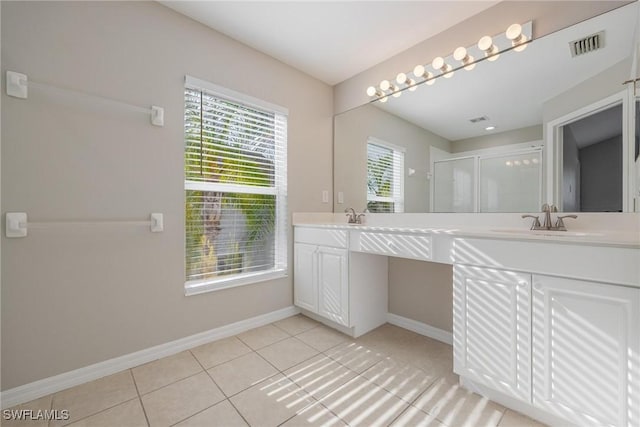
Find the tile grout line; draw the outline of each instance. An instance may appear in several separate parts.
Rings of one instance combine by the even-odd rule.
[[[118,403],[118,404],[105,408],[97,412],[88,415],[73,421],[73,422],[62,425],[64,426],[72,426],[77,423],[81,421],[102,413],[112,409],[125,403],[131,402],[132,401],[138,399],[138,395],[134,397]],[[49,426],[53,420],[48,421],[50,422]]]
[[[143,413],[145,417],[146,423],[147,421],[147,426],[150,427],[150,422],[147,414],[146,409],[142,401],[142,398],[137,385],[137,382],[133,373],[133,369],[131,367],[129,370],[135,387],[138,398],[138,399],[143,410]]]

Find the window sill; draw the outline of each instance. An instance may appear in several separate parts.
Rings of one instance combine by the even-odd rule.
[[[205,280],[185,282],[185,295],[189,296],[242,286],[249,285],[261,282],[288,277],[286,268],[285,269],[271,270],[262,272],[250,273],[227,278],[220,278]]]

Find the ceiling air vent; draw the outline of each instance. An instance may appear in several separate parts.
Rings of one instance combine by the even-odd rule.
[[[600,49],[604,47],[604,31],[600,31],[600,32],[590,35],[581,39],[570,42],[569,45],[571,51],[572,57],[575,57],[581,55]]]
[[[468,120],[472,123],[476,123],[486,121],[488,120],[488,117],[486,116],[480,116],[482,117],[478,117],[470,119]]]

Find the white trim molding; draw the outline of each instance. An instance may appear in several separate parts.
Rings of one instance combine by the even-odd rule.
[[[392,313],[387,313],[387,319],[388,323],[414,332],[427,337],[452,345],[453,341],[452,333],[435,327],[418,321],[397,315]]]
[[[30,383],[4,391],[0,395],[1,405],[3,409],[23,403],[78,385],[91,381],[165,357],[205,344],[221,339],[298,314],[300,310],[296,307],[290,306],[285,308],[258,316],[236,322],[139,351],[77,369]]]

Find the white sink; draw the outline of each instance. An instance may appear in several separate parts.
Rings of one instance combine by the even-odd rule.
[[[603,233],[585,232],[564,231],[542,230],[511,229],[491,229],[492,232],[504,233],[526,235],[535,235],[557,237],[592,237],[603,236]]]

